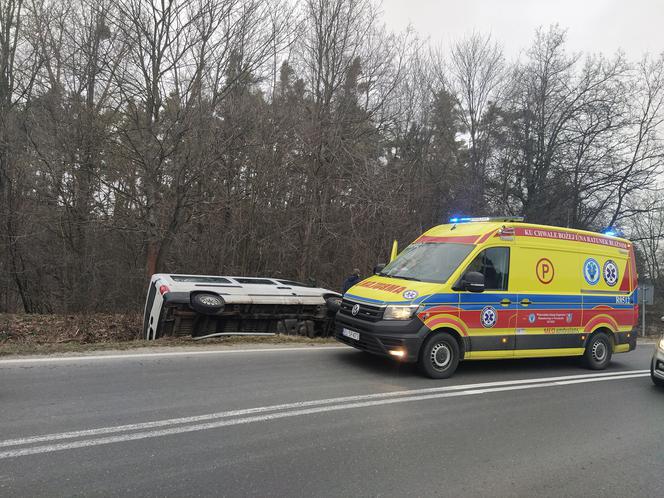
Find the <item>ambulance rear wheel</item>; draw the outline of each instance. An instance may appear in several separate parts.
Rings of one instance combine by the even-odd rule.
[[[602,332],[599,332],[591,337],[587,344],[584,356],[584,362],[587,368],[595,370],[603,370],[609,365],[612,355],[612,347],[611,342],[606,334]]]
[[[438,379],[450,378],[456,370],[460,359],[460,355],[458,343],[451,335],[444,333],[440,333],[430,337],[423,346],[420,355],[418,366],[421,372],[431,378]]]

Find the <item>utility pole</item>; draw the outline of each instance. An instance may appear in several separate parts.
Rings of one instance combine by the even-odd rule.
[[[644,338],[646,335],[646,305],[654,304],[654,286],[651,284],[641,284],[639,291],[639,295],[641,303],[642,313],[642,334]]]
[[[646,307],[645,292],[644,295],[642,306],[642,333],[643,337],[646,337]]]

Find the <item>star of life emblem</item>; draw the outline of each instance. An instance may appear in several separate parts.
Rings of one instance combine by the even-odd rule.
[[[481,312],[481,317],[480,315],[482,325],[486,328],[490,328],[494,326],[497,320],[497,313],[494,307],[488,306],[483,308]]]
[[[618,269],[616,264],[613,260],[609,260],[604,264],[603,273],[604,279],[607,285],[612,286],[616,285],[618,278]]]

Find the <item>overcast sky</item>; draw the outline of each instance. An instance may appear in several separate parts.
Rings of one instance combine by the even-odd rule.
[[[658,54],[664,51],[664,0],[383,0],[382,7],[386,24],[394,30],[402,30],[410,23],[421,36],[430,37],[433,43],[447,45],[452,41],[474,30],[490,34],[503,45],[507,58],[514,58],[531,43],[537,27],[556,23],[568,29],[568,48],[573,51],[598,52],[610,55],[621,49],[632,59],[640,59],[645,52]]]

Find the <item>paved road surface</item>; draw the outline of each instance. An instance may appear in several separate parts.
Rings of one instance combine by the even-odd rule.
[[[462,363],[454,379],[439,382],[420,377],[412,366],[397,364],[345,348],[316,348],[204,354],[176,354],[59,361],[0,361],[0,496],[142,495],[147,496],[223,495],[228,496],[660,496],[664,496],[664,392],[652,386],[647,373],[652,346],[640,346],[635,352],[616,356],[610,369],[599,374],[579,368],[577,362],[566,359]]]

